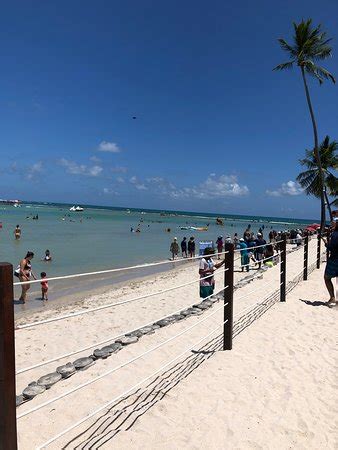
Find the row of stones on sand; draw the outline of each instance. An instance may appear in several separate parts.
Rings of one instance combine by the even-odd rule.
[[[113,343],[96,350],[88,357],[83,357],[56,368],[55,372],[47,374],[41,377],[36,381],[32,382],[23,390],[21,394],[16,397],[16,405],[19,406],[24,403],[43,393],[46,389],[50,389],[51,387],[62,379],[69,378],[78,371],[85,370],[94,364],[97,359],[105,359],[121,350],[125,346],[135,343],[143,336],[148,334],[152,334],[158,329],[169,325],[173,323],[184,319],[190,316],[203,314],[203,311],[211,307],[213,303],[219,301],[220,297],[215,297],[194,305],[191,307],[181,311],[179,314],[175,314],[153,323],[152,325],[141,328],[122,336],[117,339]]]
[[[36,381],[31,382],[16,398],[16,407],[32,399],[51,387],[62,379],[69,378],[78,371],[86,370],[95,363],[96,359],[105,359],[121,350],[125,346],[135,343],[143,336],[148,334],[152,334],[158,329],[182,320],[190,316],[203,314],[203,311],[211,307],[213,303],[217,302],[223,297],[221,293],[217,295],[194,305],[182,311],[178,314],[171,315],[150,325],[136,330],[117,339],[113,343],[98,349],[94,350],[90,356],[77,359],[73,362],[69,362],[56,368],[55,372],[49,373],[41,377]],[[236,284],[235,289],[240,288],[254,280],[257,276],[261,276],[261,270],[252,275],[249,275],[241,280]]]

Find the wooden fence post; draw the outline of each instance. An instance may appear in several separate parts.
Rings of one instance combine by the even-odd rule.
[[[286,235],[283,235],[281,244],[280,245],[281,258],[280,271],[280,302],[285,302],[286,300]]]
[[[225,243],[224,247],[225,255],[225,269],[227,269],[224,273],[224,313],[223,336],[223,350],[232,350],[233,324],[233,303],[234,281],[234,245],[230,243]]]
[[[16,394],[15,371],[15,347],[14,334],[13,273],[13,268],[11,263],[0,263],[0,450],[17,450],[16,409]]]
[[[305,282],[308,278],[308,247],[309,239],[308,235],[306,235],[304,241],[304,266],[303,275],[303,279]]]

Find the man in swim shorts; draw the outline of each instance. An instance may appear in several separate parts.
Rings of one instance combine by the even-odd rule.
[[[327,262],[324,277],[325,284],[330,296],[328,303],[327,301],[328,306],[336,306],[337,304],[335,296],[334,287],[332,282],[332,278],[338,277],[338,219],[334,219],[331,225],[331,235],[328,243],[324,240],[326,246],[329,252],[329,256]]]

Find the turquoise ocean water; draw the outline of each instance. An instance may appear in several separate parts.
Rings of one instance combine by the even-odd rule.
[[[296,227],[310,223],[311,221],[277,218],[240,216],[219,214],[224,219],[224,226],[216,225],[217,215],[185,212],[171,212],[161,216],[161,211],[140,210],[87,206],[83,212],[69,212],[70,205],[26,203],[18,208],[0,204],[0,221],[2,225],[0,232],[0,260],[11,262],[15,267],[28,250],[34,251],[33,268],[38,275],[43,269],[51,276],[99,270],[168,259],[170,242],[176,235],[179,241],[185,236],[195,236],[197,245],[200,240],[216,240],[218,235],[233,235],[236,231],[241,235],[249,223],[254,231],[264,224],[266,233],[272,228],[279,230]],[[205,226],[209,224],[208,231],[204,232],[180,230],[180,226]],[[46,249],[52,252],[53,262],[47,265],[41,259]],[[22,230],[22,238],[17,242],[14,238],[14,228],[18,223]],[[140,223],[140,233],[130,233],[131,226],[135,230]],[[32,220],[32,216],[39,215],[39,220]],[[166,232],[169,227],[171,232]]]

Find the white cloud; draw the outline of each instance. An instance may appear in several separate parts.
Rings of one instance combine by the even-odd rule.
[[[146,182],[153,187],[155,187],[157,192],[158,192],[164,195],[169,194],[174,190],[176,190],[176,189],[175,185],[170,182],[169,181],[162,177],[151,177],[146,179]]]
[[[92,162],[98,163],[101,162],[100,158],[98,158],[98,157],[94,155],[89,158]]]
[[[165,178],[157,176],[146,178],[145,181],[141,181],[138,177],[134,176],[129,178],[129,182],[138,190],[150,190],[157,194],[168,196],[174,198],[182,198],[213,199],[217,199],[229,197],[237,197],[244,196],[249,194],[248,186],[239,184],[237,176],[233,175],[222,175],[218,177],[214,174],[210,174],[206,180],[198,185],[190,187],[185,187],[181,188],[176,186]]]
[[[117,153],[121,152],[121,150],[116,143],[113,142],[103,141],[99,144],[98,151],[105,152],[113,153]]]
[[[270,196],[276,197],[285,196],[295,196],[303,194],[303,190],[298,183],[295,182],[290,180],[291,181],[285,182],[287,183],[282,183],[281,187],[275,190],[266,190],[266,194]]]
[[[100,174],[103,170],[104,169],[100,166],[97,165],[93,166],[89,168],[88,169],[88,173],[90,176],[94,176],[95,177],[99,175],[100,175]]]
[[[135,184],[135,188],[139,190],[148,190],[148,188],[144,185],[146,184],[142,184],[142,183],[140,184]]]
[[[170,192],[170,196],[174,198],[194,198],[207,200],[214,199],[219,199],[229,197],[237,197],[244,196],[249,194],[249,188],[245,185],[240,185],[238,182],[237,176],[233,175],[222,175],[218,177],[214,174],[210,174],[206,180],[197,186],[180,188],[174,189]]]
[[[133,185],[134,185],[135,188],[139,190],[148,190],[148,187],[143,183],[135,176],[133,176],[129,178],[129,182]]]
[[[116,181],[119,183],[125,183],[125,179],[122,177],[120,176],[116,178]]]
[[[133,176],[129,178],[129,182],[133,184],[137,184],[138,182],[138,180],[136,176]]]
[[[87,166],[78,164],[75,162],[68,160],[64,158],[61,158],[60,161],[59,160],[61,166],[65,167],[67,172],[71,174],[85,174]]]
[[[105,187],[104,189],[103,187],[103,193],[107,195],[118,195],[118,192],[117,192],[110,188]]]
[[[128,169],[126,168],[128,167],[120,166],[116,166],[111,168],[111,172],[116,173],[126,173]]]
[[[41,161],[40,161],[36,163],[35,163],[26,170],[27,175],[26,176],[27,179],[30,180],[34,179],[36,175],[37,175],[41,173],[43,168],[43,165]],[[16,169],[16,166],[15,167]]]
[[[84,164],[79,164],[73,161],[68,160],[64,158],[63,158],[58,162],[61,166],[65,167],[67,173],[75,175],[82,175],[96,177],[100,175],[103,170],[102,166],[96,165],[92,166],[88,166]]]

